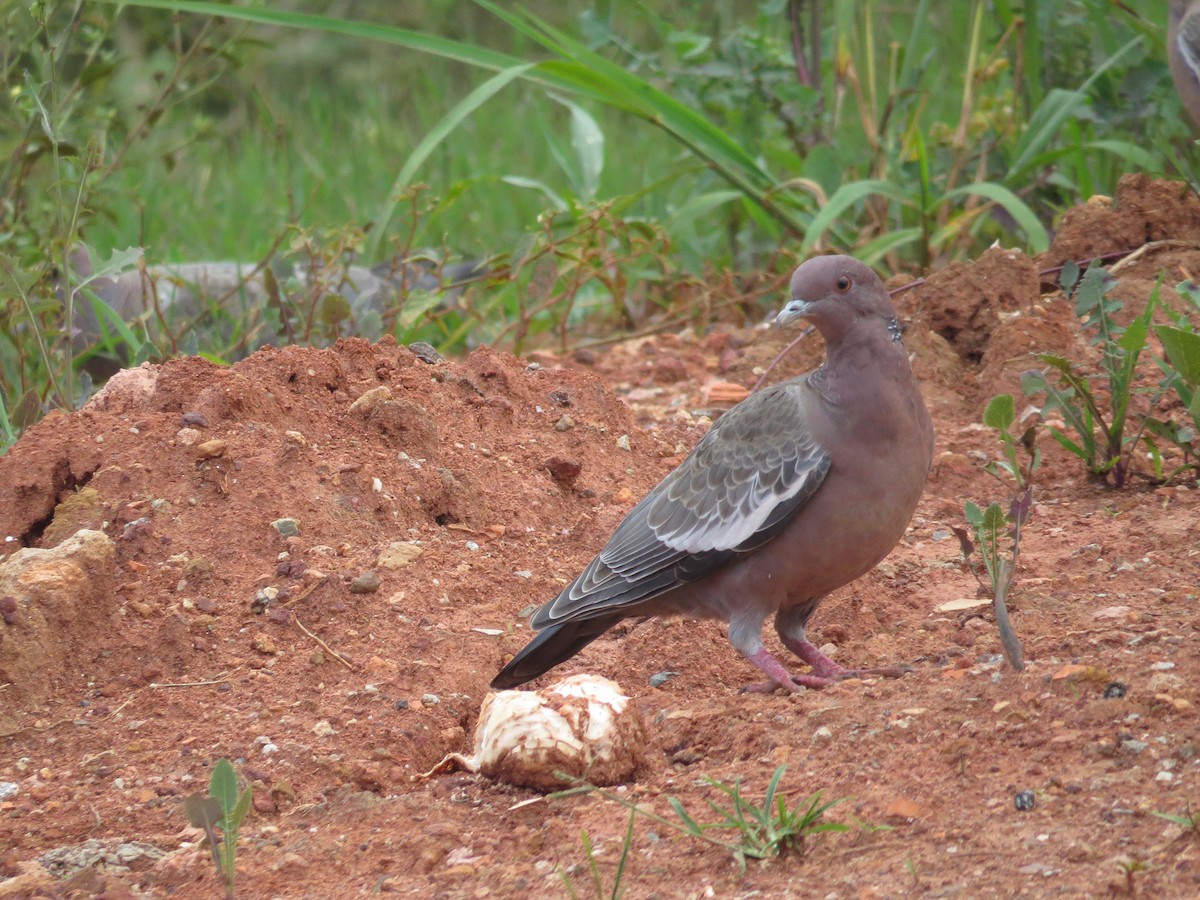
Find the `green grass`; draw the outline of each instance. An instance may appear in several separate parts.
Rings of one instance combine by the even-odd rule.
[[[539,340],[643,325],[656,315],[687,321],[693,310],[672,309],[677,285],[723,273],[787,268],[800,255],[829,248],[850,251],[885,268],[942,266],[994,242],[1040,251],[1056,214],[1096,192],[1111,194],[1124,171],[1168,172],[1193,157],[1190,136],[1166,71],[1161,3],[1136,12],[1101,0],[893,5],[845,0],[822,3],[819,33],[805,36],[812,83],[802,83],[793,57],[788,0],[563,4],[386,4],[349,0],[335,18],[311,1],[231,6],[172,0],[25,3],[0,0],[0,71],[9,103],[0,109],[0,290],[0,410],[75,406],[86,393],[67,335],[75,323],[49,278],[74,242],[85,240],[100,258],[129,247],[145,247],[148,262],[230,258],[256,262],[272,252],[349,244],[371,263],[397,249],[430,248],[497,261],[497,274],[478,310],[407,325],[402,337],[422,337],[453,353],[470,335],[517,349]]]
[[[1039,188],[1048,199],[1030,206],[1048,213],[1095,191],[1112,192],[1135,151],[1147,145],[1147,116],[1130,117],[1114,98],[1133,83],[1163,112],[1158,128],[1168,142],[1183,134],[1159,46],[1162,11],[1150,11],[1136,47],[1128,49],[1130,30],[1104,29],[1098,46],[1073,48],[1094,67],[1124,51],[1117,68],[1097,78],[1082,61],[1053,72],[1066,92],[1086,85],[1090,106],[1063,95],[1029,89],[1033,128],[1020,135],[1021,82],[990,56],[1015,44],[992,18],[975,18],[971,3],[924,17],[921,32],[908,33],[912,16],[867,3],[867,16],[855,16],[853,4],[835,2],[825,40],[827,60],[843,48],[866,107],[857,106],[854,88],[828,112],[833,139],[800,156],[768,105],[795,97],[791,117],[802,120],[806,95],[786,90],[788,38],[781,16],[768,16],[752,4],[710,3],[726,33],[708,36],[719,49],[695,60],[678,59],[670,49],[709,23],[702,16],[680,23],[617,4],[614,27],[642,42],[606,54],[697,108],[753,155],[762,157],[775,180],[808,177],[827,194],[872,177],[891,187],[878,193],[904,199],[871,224],[883,236],[907,228],[946,229],[945,242],[969,224],[984,242],[998,231],[986,217],[955,223],[950,212],[972,202],[945,179],[959,158],[955,143],[993,145],[988,173],[1019,197]],[[275,46],[250,49],[216,116],[212,96],[201,94],[179,108],[178,116],[209,137],[191,142],[181,134],[168,160],[154,151],[111,178],[107,213],[84,234],[102,252],[135,243],[147,246],[156,258],[257,257],[286,220],[313,227],[371,220],[395,173],[440,117],[489,73],[383,42],[252,25],[248,33]],[[563,192],[569,180],[555,161],[552,142],[564,140],[570,113],[537,86],[517,82],[459,125],[415,175],[437,198],[453,193],[458,198],[418,227],[418,243],[451,246],[468,256],[512,251],[545,208],[539,196],[505,182],[505,176],[535,177]],[[608,138],[599,197],[639,195],[637,214],[663,221],[695,197],[725,187],[712,172],[691,165],[680,145],[656,128],[601,103],[587,104]],[[462,36],[518,58],[542,58],[529,36],[474,9]],[[728,202],[711,208],[693,232],[728,234],[739,222],[766,247],[788,236],[751,211]],[[1094,24],[1112,11],[1106,3],[1041,4],[1041,14]],[[717,265],[734,262],[728,239],[703,247]],[[1065,138],[1054,151],[1042,145],[1036,114],[1041,109],[1048,134]],[[926,154],[933,196],[922,198],[921,153]],[[1105,111],[1128,127],[1122,134],[1105,134]],[[839,218],[861,218],[865,195],[861,194]],[[159,55],[139,61],[145,69],[165,69],[170,60]],[[775,90],[765,97],[744,86],[756,78]],[[1161,172],[1165,162],[1152,154],[1134,161]],[[449,22],[407,24],[435,34]],[[976,75],[970,97],[960,81],[968,70]],[[958,119],[965,105],[971,117],[958,132]],[[832,241],[856,240],[843,227]],[[724,71],[726,78],[705,77],[705,71]]]

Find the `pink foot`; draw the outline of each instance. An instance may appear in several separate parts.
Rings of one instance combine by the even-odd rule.
[[[801,687],[819,689],[833,685],[837,681],[819,674],[807,675],[793,675],[764,648],[747,657],[747,658],[770,678],[770,682],[750,684],[740,689],[739,693],[752,693],[756,692],[769,693],[781,688],[790,691],[798,691]]]
[[[813,675],[830,683],[851,678],[857,678],[873,676],[898,678],[907,672],[912,671],[912,667],[907,665],[864,669],[848,669],[839,665],[820,651],[817,647],[807,640],[798,640],[784,637],[783,642],[788,648],[812,668]]]

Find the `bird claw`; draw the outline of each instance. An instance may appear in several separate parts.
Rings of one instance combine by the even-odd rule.
[[[901,678],[906,674],[915,671],[913,666],[906,664],[899,664],[892,666],[863,669],[849,670],[841,677],[854,677],[858,678],[869,677]]]
[[[738,694],[751,693],[772,693],[780,689],[790,692],[797,692],[806,688],[821,689],[835,685],[837,680],[811,675],[791,675],[788,683],[771,682],[759,682],[746,685],[739,689]]]

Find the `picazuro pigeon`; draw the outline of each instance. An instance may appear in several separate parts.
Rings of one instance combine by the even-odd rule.
[[[932,423],[911,369],[894,308],[878,277],[865,264],[846,256],[822,256],[803,263],[791,277],[790,300],[775,320],[778,326],[808,318],[826,339],[826,362],[814,371],[756,392],[721,417],[686,459],[629,512],[600,553],[563,592],[534,612],[529,625],[539,632],[496,676],[491,687],[501,689],[523,684],[568,659],[626,617],[677,613],[725,620],[732,645],[770,679],[751,690],[827,686],[843,678],[867,674],[900,675],[901,669],[847,670],[830,659],[806,638],[805,625],[823,597],[874,568],[902,538],[924,487],[933,449]],[[811,673],[792,675],[763,645],[762,626],[771,613],[783,644],[811,667]]]
[[[1194,124],[1200,126],[1200,2],[1196,0],[1171,0],[1167,36],[1167,52],[1170,71],[1179,96]]]

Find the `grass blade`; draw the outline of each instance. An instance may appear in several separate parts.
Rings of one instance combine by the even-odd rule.
[[[533,65],[525,64],[508,68],[479,86],[451,108],[447,113],[419,142],[397,174],[384,204],[370,225],[369,232],[371,236],[366,255],[368,259],[380,258],[380,250],[389,224],[401,199],[404,188],[409,185],[414,174],[448,135],[481,106],[506,86],[529,71]]]

